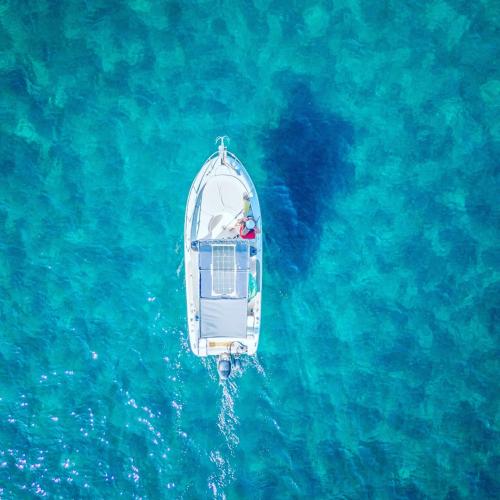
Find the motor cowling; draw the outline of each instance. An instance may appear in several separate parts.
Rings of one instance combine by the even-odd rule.
[[[230,377],[231,371],[231,357],[227,354],[225,353],[220,355],[218,360],[217,369],[219,376],[221,380],[225,380]]]
[[[237,372],[241,372],[242,370],[242,363],[240,358],[238,357],[234,357],[233,359],[232,366],[234,371]]]

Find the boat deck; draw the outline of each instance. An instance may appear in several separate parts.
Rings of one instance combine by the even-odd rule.
[[[242,164],[233,154],[222,155],[219,148],[219,156],[214,155],[207,160],[192,185],[186,211],[185,244],[186,286],[188,305],[188,319],[191,347],[194,353],[201,356],[222,354],[231,350],[231,345],[236,342],[247,347],[250,355],[256,351],[260,327],[261,275],[261,255],[260,208],[253,184]],[[243,239],[240,234],[243,220],[249,216],[257,222],[257,228],[252,239]],[[209,254],[204,251],[210,247]]]

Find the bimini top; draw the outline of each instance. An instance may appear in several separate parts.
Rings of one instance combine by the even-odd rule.
[[[246,337],[249,258],[249,247],[248,242],[239,240],[203,240],[197,242],[199,253],[201,338],[223,337]]]

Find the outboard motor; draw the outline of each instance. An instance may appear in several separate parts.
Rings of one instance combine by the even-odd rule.
[[[234,356],[233,359],[232,365],[235,372],[241,372],[242,368],[242,365],[241,360],[238,356]]]
[[[225,353],[224,353],[220,355],[219,356],[217,367],[217,369],[219,376],[221,380],[225,380],[230,376],[231,370],[231,358],[229,354]]]

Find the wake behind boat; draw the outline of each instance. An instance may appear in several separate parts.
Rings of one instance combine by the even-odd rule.
[[[262,225],[259,201],[253,182],[239,159],[226,149],[224,137],[220,137],[218,151],[208,158],[194,180],[189,193],[186,209],[184,236],[185,269],[188,325],[191,351],[198,356],[219,356],[218,369],[221,378],[228,378],[232,366],[240,366],[239,356],[243,354],[254,355],[257,349],[260,331],[262,276]]]

